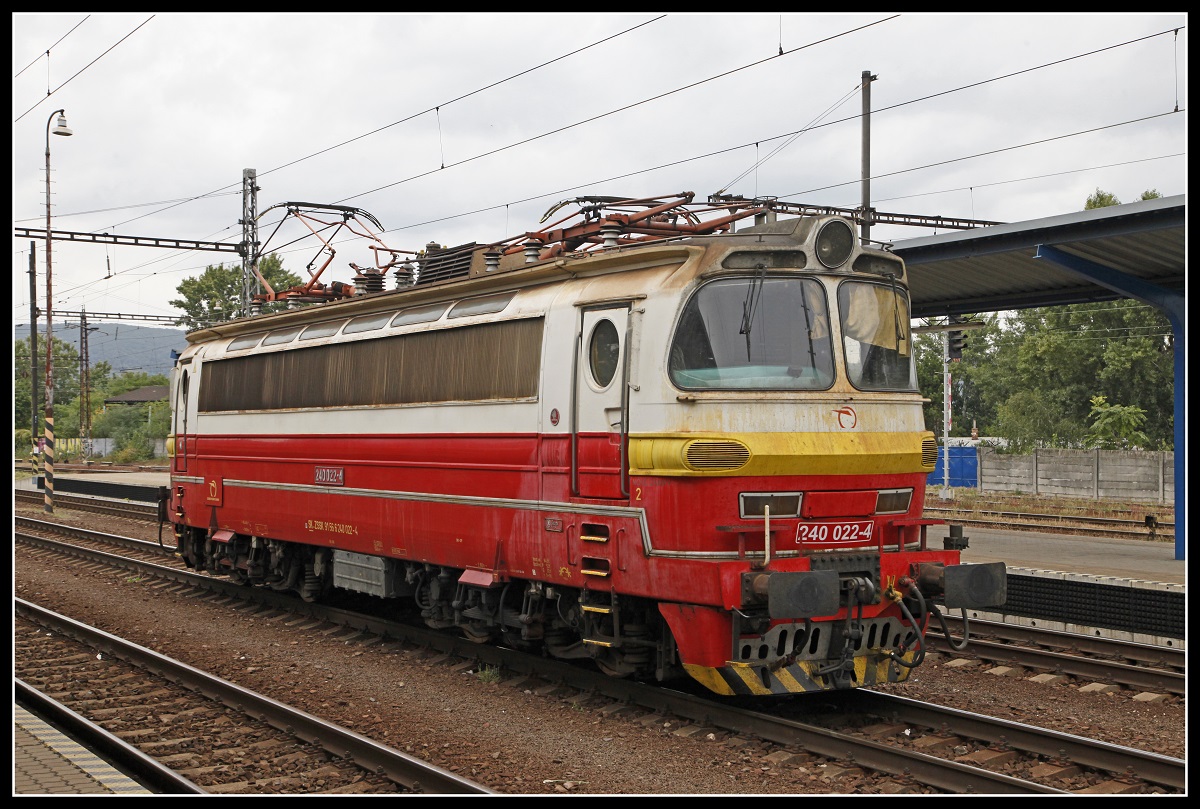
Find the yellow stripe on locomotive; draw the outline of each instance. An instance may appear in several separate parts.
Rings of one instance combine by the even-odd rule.
[[[697,477],[736,474],[740,476],[837,475],[927,473],[933,470],[937,454],[929,452],[929,444],[936,445],[932,432],[837,433],[827,432],[794,432],[788,433],[667,434],[634,434],[629,438],[629,474]]]

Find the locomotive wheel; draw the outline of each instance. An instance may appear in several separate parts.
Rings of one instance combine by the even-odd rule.
[[[496,633],[493,628],[482,622],[469,622],[460,626],[465,638],[473,642],[481,644],[493,643],[496,639]]]
[[[627,677],[634,673],[634,669],[624,663],[623,654],[617,650],[606,648],[602,648],[593,656],[593,660],[602,673],[612,677],[620,678]]]

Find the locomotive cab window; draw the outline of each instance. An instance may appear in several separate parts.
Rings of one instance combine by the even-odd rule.
[[[871,390],[916,390],[916,375],[910,331],[909,300],[903,289],[892,284],[845,281],[839,286],[838,293],[847,375],[855,388]]]
[[[702,286],[689,300],[681,315],[670,349],[668,369],[672,383],[683,389],[808,390],[830,388],[834,378],[833,353],[828,309],[824,288],[816,279],[794,276],[774,277],[758,274],[750,277],[714,280]]]
[[[601,388],[606,388],[614,378],[619,364],[620,350],[620,337],[616,327],[608,318],[598,321],[592,331],[589,341],[588,355],[591,374],[596,385]]]

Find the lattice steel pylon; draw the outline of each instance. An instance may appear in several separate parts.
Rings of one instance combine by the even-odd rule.
[[[86,461],[92,457],[92,444],[90,432],[91,413],[90,402],[90,363],[88,347],[88,340],[89,332],[98,328],[94,327],[88,328],[86,311],[80,311],[80,419],[79,417],[82,459]]]
[[[255,295],[261,291],[256,272],[259,246],[257,228],[257,191],[260,190],[256,183],[256,169],[243,169],[243,211],[241,221],[243,232],[241,247],[242,265],[241,316],[246,317],[252,314],[251,303]]]

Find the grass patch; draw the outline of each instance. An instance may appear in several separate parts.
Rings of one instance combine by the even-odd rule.
[[[499,666],[487,665],[483,665],[478,671],[476,676],[483,682],[488,683],[498,683],[502,678],[502,673]]]

